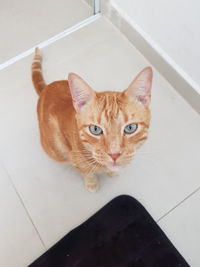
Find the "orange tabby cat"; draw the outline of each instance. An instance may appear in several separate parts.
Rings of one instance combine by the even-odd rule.
[[[68,80],[56,81],[46,86],[41,71],[41,58],[38,47],[36,48],[34,60],[32,66],[32,79],[36,90],[39,96],[38,107],[38,115],[41,139],[42,146],[49,156],[58,161],[62,162],[66,161],[70,163],[79,170],[84,179],[85,185],[88,190],[92,192],[96,191],[98,187],[98,181],[95,173],[104,172],[112,176],[116,175],[119,167],[128,164],[133,157],[138,147],[143,143],[147,136],[150,120],[150,113],[149,106],[151,94],[152,74],[152,70],[150,66],[140,72],[126,90],[119,92],[113,92],[109,91],[101,92],[96,92],[79,76],[73,73],[69,73]]]

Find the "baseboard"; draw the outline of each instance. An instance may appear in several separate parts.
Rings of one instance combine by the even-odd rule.
[[[101,11],[126,37],[148,60],[165,78],[178,92],[199,114],[200,112],[200,102],[199,85],[194,82],[165,52],[153,41],[151,37],[146,34],[134,21],[130,21],[130,19],[121,11],[119,7],[112,3],[112,1],[106,0],[101,0]],[[92,0],[85,0],[87,3],[92,4]]]
[[[43,48],[57,41],[82,28],[95,21],[101,17],[101,13],[97,13],[99,14],[93,15],[85,19],[71,27],[42,42],[37,44],[33,47],[19,54],[0,64],[0,70],[4,69],[16,62],[20,60],[29,55],[34,53],[35,47]]]

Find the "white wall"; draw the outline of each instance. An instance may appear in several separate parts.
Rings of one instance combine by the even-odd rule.
[[[137,24],[142,30],[150,36],[153,40],[186,74],[191,82],[195,85],[195,89],[200,92],[200,0],[120,0],[111,0],[111,4],[127,16],[133,24]]]

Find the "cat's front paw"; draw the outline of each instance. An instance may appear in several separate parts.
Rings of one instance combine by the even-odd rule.
[[[99,183],[98,182],[94,183],[87,183],[86,181],[85,186],[88,191],[93,193],[97,191],[99,187]]]
[[[99,183],[97,177],[94,175],[86,175],[88,176],[84,176],[85,187],[89,192],[93,192],[92,193],[97,191],[99,187]]]
[[[118,172],[116,171],[109,171],[111,170],[107,171],[107,174],[112,177],[114,177],[118,176]]]

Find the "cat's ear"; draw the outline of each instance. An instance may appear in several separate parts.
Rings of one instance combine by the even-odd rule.
[[[73,102],[73,105],[77,113],[81,112],[82,108],[88,104],[92,99],[95,95],[95,91],[78,75],[74,73],[69,73],[68,78],[69,85]]]
[[[140,72],[129,86],[128,89],[125,90],[125,94],[129,96],[130,97],[134,97],[136,100],[137,101],[146,107],[149,105],[151,98],[151,90],[153,74],[152,69],[151,67],[146,67]]]

